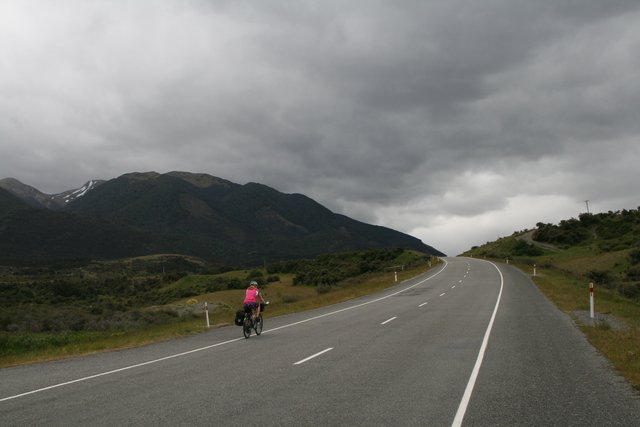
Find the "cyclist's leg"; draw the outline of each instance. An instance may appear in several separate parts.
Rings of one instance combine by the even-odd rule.
[[[250,303],[245,303],[244,306],[245,317],[251,322],[253,322],[254,314],[253,305]]]
[[[262,315],[259,315],[256,319],[254,329],[257,335],[259,335],[262,333],[263,327],[263,320]]]
[[[251,330],[253,326],[253,325],[252,321],[247,312],[247,314],[244,319],[243,322],[243,334],[245,338],[249,338],[251,334]]]

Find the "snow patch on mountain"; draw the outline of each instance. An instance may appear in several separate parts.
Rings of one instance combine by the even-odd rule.
[[[0,179],[0,187],[4,188],[34,207],[56,210],[61,209],[67,204],[83,196],[106,181],[102,180],[90,180],[81,187],[77,189],[73,189],[59,194],[46,194],[13,178]]]
[[[61,199],[65,204],[75,200],[85,195],[89,191],[95,188],[99,185],[104,181],[95,180],[91,180],[86,183],[80,188],[55,195],[52,196],[52,199],[57,198]]]

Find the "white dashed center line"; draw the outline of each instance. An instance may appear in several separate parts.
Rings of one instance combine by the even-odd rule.
[[[396,319],[397,319],[397,317],[393,317],[381,323],[381,325],[384,325]]]
[[[298,365],[306,362],[323,354],[329,351],[333,350],[333,348],[328,348],[324,350],[306,358],[294,363],[294,365]]]

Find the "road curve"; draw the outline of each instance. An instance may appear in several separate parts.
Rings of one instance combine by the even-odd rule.
[[[0,370],[0,424],[5,425],[244,425],[251,423],[270,425],[558,425],[640,425],[640,398],[611,369],[605,360],[589,345],[570,319],[547,301],[527,276],[512,267],[469,258],[445,258],[443,266],[377,294],[308,312],[266,319],[263,335],[245,340],[237,327],[222,328],[194,336],[138,348]]]

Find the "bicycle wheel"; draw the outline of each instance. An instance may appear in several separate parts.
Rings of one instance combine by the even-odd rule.
[[[245,316],[243,323],[243,333],[244,337],[248,339],[249,338],[251,334],[252,324],[251,320],[249,316]]]
[[[263,327],[263,320],[262,315],[259,315],[255,322],[254,329],[257,335],[259,335],[262,333]]]

